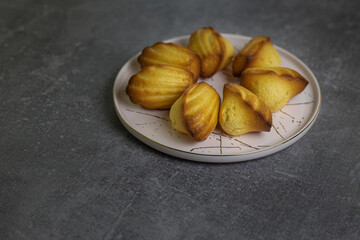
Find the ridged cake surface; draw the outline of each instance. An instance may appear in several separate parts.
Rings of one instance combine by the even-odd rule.
[[[173,105],[170,110],[170,118],[173,126],[176,130],[187,134],[198,141],[203,141],[208,137],[215,128],[218,122],[218,116],[220,104],[220,97],[214,88],[204,82],[200,82],[189,87],[183,94]]]
[[[201,65],[200,59],[197,54],[188,48],[177,44],[171,43],[158,42],[151,46],[144,48],[141,54],[138,58],[138,61],[142,67],[153,65],[165,64],[170,65],[174,65],[186,68],[193,73],[194,77],[194,81],[196,81],[200,74],[200,63]]]
[[[147,109],[170,109],[171,106],[194,81],[192,73],[184,68],[171,65],[154,65],[142,68],[139,72],[131,77],[126,88],[126,92],[133,103],[138,104]]]
[[[218,33],[212,28],[208,27],[209,28],[198,28],[195,32],[191,34],[189,42],[189,48],[198,54],[201,60],[201,68],[200,75],[205,78],[211,77],[213,75],[218,71],[226,67],[231,61],[234,55],[234,48],[232,44],[225,38]]]

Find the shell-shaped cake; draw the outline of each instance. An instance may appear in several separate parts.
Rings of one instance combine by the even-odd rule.
[[[138,58],[138,61],[142,67],[153,65],[165,64],[170,65],[174,65],[186,68],[193,73],[195,83],[198,78],[200,74],[200,65],[201,63],[198,55],[188,48],[177,44],[171,43],[158,42],[151,46],[144,48],[141,54]]]
[[[220,108],[219,117],[219,122],[224,132],[230,135],[236,136],[251,132],[266,131],[270,131],[272,124],[272,116],[270,111],[260,98],[245,88],[237,84],[232,83],[228,83],[224,85],[223,94],[223,101]]]
[[[197,141],[203,141],[210,135],[217,125],[218,121],[218,116],[220,104],[220,97],[216,90],[208,84],[204,82],[200,82],[189,87],[183,94],[173,105],[170,110],[170,118],[173,126],[176,130],[187,134]]]
[[[220,64],[217,70],[218,71],[222,70],[230,64],[235,54],[235,50],[234,47],[226,38],[219,34],[219,38],[221,45],[223,54],[222,57]]]
[[[147,109],[170,109],[171,106],[194,81],[192,73],[184,68],[171,65],[151,65],[143,68],[136,74],[131,77],[126,88],[126,92],[133,103],[138,104]]]
[[[268,106],[271,112],[275,112],[279,110],[285,106],[289,100],[304,90],[308,83],[308,82],[304,77],[294,70],[288,68],[278,67],[267,67],[265,68],[249,68],[243,71],[240,80],[240,84],[255,94],[262,99],[264,103]]]
[[[198,54],[201,60],[201,70],[200,75],[205,78],[211,77],[213,75],[218,71],[224,68],[229,65],[235,53],[234,47],[226,38],[217,33],[213,28],[209,27],[207,28],[198,28],[195,32],[191,34],[189,42],[189,48]]]
[[[235,57],[232,66],[233,70],[233,74],[235,77],[239,77],[244,69],[248,68],[261,67],[281,67],[281,62],[280,55],[274,47],[272,43],[270,38],[265,36],[257,36],[250,40],[239,52]]]

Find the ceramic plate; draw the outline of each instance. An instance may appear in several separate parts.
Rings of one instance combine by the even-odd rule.
[[[127,130],[144,143],[160,151],[177,157],[195,161],[223,163],[245,161],[263,157],[279,151],[291,145],[301,138],[310,128],[318,115],[321,99],[319,84],[311,70],[300,60],[292,54],[280,47],[276,47],[282,60],[282,66],[294,69],[305,77],[309,82],[304,91],[290,100],[287,105],[277,112],[273,113],[273,126],[269,132],[250,133],[235,137],[228,136],[221,131],[218,126],[204,142],[196,142],[186,135],[178,132],[172,128],[168,110],[146,110],[130,101],[125,91],[129,78],[141,69],[136,59],[140,53],[130,59],[120,70],[115,80],[113,91],[113,97],[116,111],[122,123]],[[231,66],[217,73],[213,77],[206,79],[201,79],[197,81],[205,81],[214,87],[222,98],[223,85],[229,82],[237,82],[237,79],[232,77]],[[230,34],[223,34],[234,46],[237,52],[252,38],[248,37]],[[183,36],[164,41],[187,46],[189,36]]]

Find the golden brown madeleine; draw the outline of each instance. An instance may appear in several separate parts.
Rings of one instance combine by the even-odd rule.
[[[218,39],[220,35],[212,28],[210,27],[208,28],[201,28],[196,30],[190,37],[189,44],[189,48],[199,55],[201,62],[201,67],[200,76],[206,78],[210,77],[217,72],[220,66],[223,56],[222,42]]]
[[[289,100],[304,90],[308,83],[306,79],[297,72],[293,70],[288,68],[278,67],[267,67],[265,68],[249,68],[243,71],[240,80],[240,84],[251,91],[263,100],[263,101],[269,108],[271,112],[275,112],[279,110],[286,105]]]
[[[219,38],[221,45],[223,53],[222,59],[219,66],[218,71],[223,69],[228,66],[231,62],[233,57],[234,57],[235,51],[234,47],[226,38],[219,34]]]
[[[240,51],[235,57],[232,66],[233,70],[233,74],[235,77],[239,77],[242,71],[247,68],[262,67],[281,67],[281,62],[280,55],[274,47],[269,37],[261,36],[257,36],[250,40]]]
[[[142,68],[139,72],[131,77],[126,88],[126,92],[133,103],[138,104],[147,109],[169,109],[172,105],[190,85],[193,84],[193,74],[188,70],[184,68],[172,65],[154,65]]]
[[[235,135],[233,136],[244,134],[249,132],[266,131],[270,131],[272,124],[272,116],[270,111],[264,103],[254,94],[245,88],[237,84],[232,83],[228,83],[224,85],[223,94],[223,101],[220,108],[219,117],[219,122],[224,132],[230,135]]]
[[[199,56],[194,52],[187,47],[171,43],[158,42],[151,46],[144,48],[141,54],[138,58],[138,61],[142,67],[153,65],[165,64],[170,65],[174,65],[186,68],[193,73],[194,77],[194,83],[196,82],[200,74],[200,64],[201,64]]]
[[[200,82],[189,87],[183,94],[173,105],[170,110],[170,118],[173,126],[176,130],[187,134],[198,141],[203,141],[210,135],[217,125],[220,102],[220,97],[214,88],[204,82]]]

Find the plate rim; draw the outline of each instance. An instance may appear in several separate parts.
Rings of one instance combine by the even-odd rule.
[[[203,154],[181,150],[160,143],[144,135],[135,129],[129,124],[126,121],[120,113],[116,98],[117,95],[116,88],[119,77],[124,69],[141,54],[141,51],[137,53],[125,62],[117,73],[113,86],[112,95],[113,93],[113,100],[115,111],[122,124],[131,134],[144,143],[157,150],[167,154],[189,160],[201,162],[222,163],[227,163],[247,161],[256,159],[271,155],[284,149],[298,141],[312,127],[319,114],[321,105],[321,93],[320,86],[314,74],[306,64],[296,56],[290,52],[276,45],[273,46],[277,49],[281,51],[292,58],[302,66],[305,69],[312,79],[312,84],[314,84],[314,91],[318,97],[314,99],[314,103],[316,104],[315,109],[311,115],[307,123],[292,136],[278,143],[265,148],[250,152],[235,154],[225,154],[221,155],[209,154]],[[252,37],[242,35],[227,33],[219,33],[227,38],[241,38],[248,41]],[[172,42],[182,40],[191,36],[189,35],[184,35],[164,40],[161,42]]]

